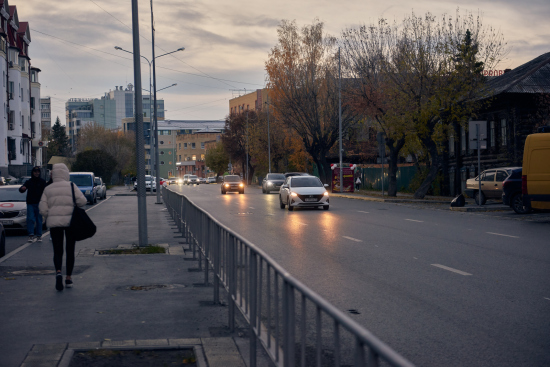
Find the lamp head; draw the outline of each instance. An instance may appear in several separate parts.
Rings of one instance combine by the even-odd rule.
[[[185,49],[185,47],[182,47],[176,50],[177,51],[184,51]]]
[[[122,50],[122,48],[118,46],[113,47],[117,50]]]

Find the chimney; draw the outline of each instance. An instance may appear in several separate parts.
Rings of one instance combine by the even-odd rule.
[[[115,86],[116,90],[118,90],[118,86]]]

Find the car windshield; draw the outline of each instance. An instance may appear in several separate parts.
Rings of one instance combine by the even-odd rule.
[[[241,180],[239,176],[225,176],[224,178],[224,182],[240,182]]]
[[[311,176],[313,177],[301,177],[293,178],[291,181],[291,186],[294,187],[323,187],[323,185],[320,180],[316,177]]]
[[[25,202],[26,198],[27,192],[21,193],[19,191],[19,187],[15,187],[13,188],[9,188],[1,189],[0,192],[0,202]]]
[[[268,174],[267,177],[268,180],[285,180],[285,176],[282,174]]]
[[[95,183],[100,184],[101,184],[101,179],[99,178],[95,178],[94,181]]]
[[[145,181],[148,182],[154,181],[153,180],[153,178],[151,177],[145,177]]]
[[[193,175],[193,176],[188,177],[191,179],[196,179],[199,177]]]
[[[70,177],[70,181],[74,183],[78,186],[92,186],[92,184],[91,175],[77,174],[71,174]]]

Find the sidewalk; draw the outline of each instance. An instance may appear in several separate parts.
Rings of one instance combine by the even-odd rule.
[[[423,199],[414,199],[413,194],[405,193],[397,193],[396,197],[382,196],[381,191],[358,190],[360,191],[353,193],[331,193],[331,196],[344,198],[379,202],[421,204],[426,204],[437,205],[448,208],[449,210],[467,212],[505,211],[511,211],[512,209],[501,202],[493,201],[488,201],[485,205],[479,206],[475,203],[474,199],[468,198],[466,200],[466,205],[463,207],[457,207],[451,208],[450,204],[454,197],[438,196],[427,196]]]
[[[108,189],[108,199],[100,201],[87,212],[99,229],[93,238],[77,243],[75,268],[73,274],[74,288],[56,292],[53,263],[53,249],[47,232],[43,237],[43,242],[30,244],[14,254],[0,258],[0,324],[2,328],[0,335],[0,367],[68,366],[73,350],[91,348],[127,348],[131,349],[193,347],[197,355],[197,365],[203,367],[231,366],[244,367],[248,362],[248,334],[240,328],[237,336],[229,334],[227,327],[227,306],[212,304],[212,286],[204,286],[204,273],[191,271],[198,267],[198,261],[186,261],[191,257],[164,205],[156,205],[156,196],[146,196],[149,244],[165,245],[169,254],[137,255],[99,255],[97,251],[138,244],[137,215],[137,199],[122,186]]]

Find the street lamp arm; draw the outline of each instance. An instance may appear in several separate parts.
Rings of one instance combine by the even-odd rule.
[[[160,55],[155,57],[155,59],[177,52],[182,51],[186,50],[184,49],[186,48],[182,47],[174,51],[163,54]]]
[[[117,46],[113,47],[117,50],[119,50],[133,55],[133,52],[131,52],[121,48],[122,47]],[[148,64],[152,64],[151,63],[145,56],[141,55],[139,56],[143,58],[147,61]]]

